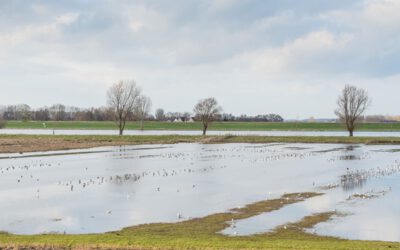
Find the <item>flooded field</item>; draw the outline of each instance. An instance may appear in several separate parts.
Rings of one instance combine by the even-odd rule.
[[[279,210],[236,221],[219,233],[233,236],[263,233],[299,220],[314,213],[336,211],[335,217],[308,230],[312,233],[354,239],[400,241],[400,146],[381,146],[318,144],[275,144],[214,144],[210,145],[196,144],[150,145],[111,147],[77,150],[15,154],[0,154],[0,230],[20,234],[34,234],[50,232],[78,234],[83,233],[96,233],[116,230],[129,226],[155,222],[174,222],[225,211],[258,201],[282,197],[284,193],[318,191],[323,195],[285,206]]]
[[[207,135],[221,136],[224,135],[249,136],[348,136],[348,132],[344,131],[218,131],[208,130]],[[54,130],[50,129],[0,129],[0,134],[12,134],[35,135],[53,135],[51,134],[60,135],[118,135],[118,130],[103,130],[81,129],[58,129]],[[203,131],[197,130],[125,130],[124,135],[201,135]],[[377,137],[400,137],[400,132],[393,132],[395,131],[385,132],[358,131],[354,132],[354,136]]]

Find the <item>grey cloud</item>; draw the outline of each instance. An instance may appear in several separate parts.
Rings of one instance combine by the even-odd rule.
[[[391,79],[383,82],[393,82],[399,74],[400,28],[387,6],[394,3],[390,0],[372,1],[324,0],[279,0],[211,0],[145,1],[113,1],[109,0],[89,1],[0,1],[0,71],[2,75],[0,86],[6,86],[14,94],[26,82],[33,86],[39,86],[44,93],[29,96],[19,93],[20,99],[38,103],[52,102],[56,93],[55,85],[65,88],[69,84],[80,87],[71,101],[87,100],[81,105],[97,105],[103,103],[104,96],[84,98],[93,86],[100,86],[95,90],[101,94],[111,82],[123,78],[134,78],[149,91],[148,95],[155,96],[154,105],[176,107],[187,105],[190,109],[193,102],[202,95],[219,95],[230,112],[246,112],[245,107],[238,107],[235,96],[243,92],[254,97],[246,99],[257,112],[264,112],[263,106],[273,105],[273,99],[280,95],[290,104],[279,107],[282,114],[295,115],[290,106],[297,100],[311,100],[310,96],[315,96],[316,100],[332,99],[334,104],[335,95],[328,91],[340,89],[344,81],[349,80],[371,87],[381,79]],[[330,114],[331,106],[317,107],[316,114]],[[183,95],[186,104],[173,104],[165,95],[178,99]],[[0,102],[11,100],[4,94],[0,94]],[[380,19],[374,19],[373,10],[377,12]],[[375,2],[383,6],[370,7]],[[309,110],[312,104],[303,105]],[[67,101],[69,97],[64,95],[63,100]],[[200,90],[193,93],[197,85]]]

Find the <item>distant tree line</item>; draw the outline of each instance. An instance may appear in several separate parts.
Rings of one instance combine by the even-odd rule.
[[[181,122],[201,121],[203,134],[204,136],[210,124],[215,121],[232,121],[255,122],[284,122],[283,118],[277,114],[271,114],[251,116],[243,115],[237,117],[231,114],[222,113],[222,109],[214,97],[209,97],[198,101],[193,110],[193,115],[189,112],[180,113],[176,112],[165,113],[164,109],[157,109],[154,116],[150,114],[151,104],[151,99],[141,93],[141,89],[134,80],[120,81],[115,83],[108,89],[107,96],[107,106],[105,107],[84,109],[75,107],[70,107],[60,104],[55,104],[49,107],[45,107],[37,109],[32,109],[28,104],[12,105],[7,106],[0,111],[0,128],[5,126],[5,120],[20,120],[24,121],[31,120],[46,121],[50,120],[59,121],[114,121],[118,127],[119,131],[119,135],[122,135],[127,121],[134,120],[140,121],[140,128],[143,129],[143,120],[151,120]],[[365,121],[381,121],[386,119],[386,117],[376,116],[364,117],[364,113],[371,104],[371,100],[368,94],[364,89],[350,85],[346,85],[338,97],[335,113],[339,119],[345,126],[349,133],[349,136],[353,136],[354,131],[360,122]]]
[[[368,115],[360,117],[360,121],[368,123],[384,123],[399,122],[400,120],[400,116],[396,116],[378,115]]]
[[[67,106],[62,104],[55,104],[48,107],[32,108],[26,104],[20,104],[16,105],[10,105],[0,108],[0,119],[9,120],[14,120],[27,121],[31,120],[36,121],[114,121],[114,112],[108,107],[99,107],[83,108],[71,106]],[[188,112],[166,112],[160,108],[156,110],[154,115],[148,113],[144,115],[144,120],[151,121],[168,121],[172,122],[177,121],[182,122],[186,122],[199,120],[194,113]],[[218,114],[215,119],[218,121],[239,121],[248,122],[252,121],[259,122],[283,122],[284,120],[281,116],[276,114],[256,115],[257,116],[244,115],[236,116],[232,114],[222,113],[224,114]],[[139,120],[139,114],[143,114],[140,110],[134,111],[129,113],[128,120]]]
[[[91,108],[82,108],[70,106],[66,106],[62,104],[56,104],[49,107],[42,107],[35,109],[26,104],[20,104],[18,105],[9,105],[2,108],[1,112],[3,119],[8,120],[17,120],[26,121],[30,120],[39,121],[108,121],[112,120],[113,114],[111,110],[107,107]]]
[[[221,120],[224,121],[234,121],[253,122],[283,122],[284,120],[280,115],[276,114],[270,114],[251,116],[245,115],[235,116],[231,114],[222,114],[221,116]]]

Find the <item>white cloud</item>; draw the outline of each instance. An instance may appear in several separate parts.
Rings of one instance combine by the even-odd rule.
[[[129,24],[130,28],[135,32],[137,32],[141,30],[143,26],[143,23],[141,21],[137,20],[132,20]]]
[[[79,14],[77,13],[68,13],[57,17],[56,20],[56,24],[67,25],[68,25],[76,21],[79,16]]]
[[[315,31],[298,38],[277,48],[271,48],[253,52],[245,56],[252,64],[254,69],[265,72],[267,74],[276,74],[279,76],[286,75],[289,73],[293,73],[300,74],[304,72],[318,75],[321,70],[320,64],[325,64],[328,66],[338,62],[334,61],[333,63],[329,62],[330,58],[339,54],[345,54],[348,50],[347,46],[352,40],[352,36],[348,34],[337,35],[325,30],[320,31]]]
[[[160,1],[142,1],[114,3],[106,1],[96,1],[96,3],[46,2],[4,6],[9,9],[0,19],[0,85],[8,90],[0,93],[0,104],[26,102],[35,105],[51,104],[56,97],[72,104],[87,106],[104,104],[104,94],[108,85],[120,79],[135,78],[149,96],[153,97],[154,106],[163,107],[167,110],[179,109],[190,110],[199,97],[214,95],[220,99],[226,111],[238,114],[249,113],[280,112],[284,117],[331,116],[337,93],[346,82],[370,89],[374,99],[372,113],[396,113],[396,105],[384,106],[380,103],[399,102],[394,94],[383,97],[382,85],[391,89],[386,92],[397,93],[400,89],[396,84],[400,71],[397,66],[400,61],[400,2],[393,0],[356,1],[352,4],[335,2],[319,7],[313,2],[304,1],[300,4],[288,4],[284,1],[274,2],[251,0],[225,0],[213,1],[205,0],[196,2],[178,1],[173,4]],[[25,93],[19,90],[24,85],[40,87],[40,92]],[[70,97],[63,89],[70,85],[79,86]],[[94,88],[97,95],[85,96]],[[286,105],[276,104],[284,99]]]
[[[78,15],[77,13],[69,13],[58,16],[50,22],[42,24],[28,24],[21,28],[11,32],[0,32],[0,43],[4,46],[13,46],[18,43],[22,43],[25,42],[29,43],[36,39],[44,39],[42,38],[48,39],[55,35],[61,35],[61,30],[62,26],[71,24],[77,19]]]

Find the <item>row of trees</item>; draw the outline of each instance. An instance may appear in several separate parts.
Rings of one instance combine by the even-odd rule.
[[[70,106],[66,106],[62,104],[56,104],[49,107],[42,107],[35,109],[26,104],[21,104],[17,105],[9,105],[4,107],[0,107],[0,118],[7,120],[14,120],[27,121],[31,120],[36,121],[111,121],[115,118],[113,112],[109,107],[100,107],[82,108]],[[219,121],[268,122],[283,122],[284,120],[280,115],[276,114],[257,115],[255,116],[244,115],[236,116],[232,114],[222,113],[215,118]],[[156,121],[179,121],[186,122],[197,119],[192,112],[166,112],[160,108],[155,111],[154,115],[147,113],[145,120]],[[143,115],[131,113],[129,120],[137,120],[139,116],[143,116]],[[145,104],[150,103],[152,100],[148,100]]]
[[[17,105],[10,105],[3,108],[1,110],[2,117],[6,120],[19,120],[26,121],[30,120],[43,121],[47,121],[51,120],[58,121],[101,121],[112,120],[113,116],[112,112],[109,108],[105,107],[95,108],[89,108],[87,109],[75,107],[71,107],[60,104],[56,104],[49,107],[43,107],[36,109],[32,109],[29,105],[25,104],[21,104]]]
[[[112,85],[107,92],[107,102],[108,106],[114,115],[114,119],[119,130],[119,135],[122,135],[126,125],[126,123],[129,119],[131,114],[138,114],[141,124],[141,128],[143,128],[143,119],[147,116],[150,109],[151,103],[150,98],[141,95],[141,89],[136,85],[135,81],[120,81]],[[219,106],[215,98],[207,98],[203,100],[200,100],[196,105],[194,109],[196,116],[201,122],[203,126],[203,135],[205,135],[209,124],[216,119],[222,110]],[[157,116],[161,117],[163,112],[159,111]]]
[[[371,103],[368,93],[364,90],[350,85],[346,85],[338,99],[335,113],[338,117],[345,125],[349,133],[349,136],[353,136],[354,131],[360,120],[360,118],[364,113]],[[108,92],[108,102],[109,106],[113,111],[115,115],[115,119],[120,131],[120,135],[122,135],[128,115],[127,114],[134,111],[136,107],[141,108],[146,107],[140,105],[139,90],[134,82],[125,82],[121,81],[110,88]],[[209,97],[198,101],[193,110],[196,118],[203,124],[203,135],[205,135],[210,123],[218,119],[221,119],[221,113],[222,109],[215,98]],[[258,119],[271,119],[281,121],[284,119],[276,115],[269,115],[265,116],[255,117]],[[164,111],[160,109],[156,111],[156,116],[160,119],[165,118]]]
[[[222,109],[215,98],[211,97],[199,100],[193,109],[194,117],[189,112],[181,113],[166,113],[161,109],[157,109],[154,118],[149,114],[151,107],[151,101],[149,97],[143,95],[141,90],[133,80],[121,81],[112,85],[107,92],[107,107],[86,109],[81,109],[73,107],[67,107],[61,104],[56,104],[48,108],[47,107],[33,110],[26,104],[7,106],[0,116],[0,128],[4,126],[4,120],[30,120],[30,119],[43,121],[52,120],[94,120],[99,121],[114,120],[118,127],[120,136],[122,135],[127,121],[136,119],[140,121],[140,126],[143,130],[143,121],[146,119],[156,119],[162,121],[177,119],[183,121],[187,121],[193,118],[203,124],[203,135],[205,135],[210,123],[216,120],[229,121],[263,121],[282,122],[284,118],[275,114],[252,116],[244,116],[236,117],[230,114],[222,114]],[[371,103],[371,100],[365,90],[351,85],[346,85],[338,99],[335,113],[345,125],[351,137],[358,124],[362,119],[364,113]]]
[[[223,121],[234,121],[253,122],[283,122],[284,120],[280,115],[276,114],[269,114],[263,115],[249,116],[247,115],[235,116],[231,114],[222,114],[220,120]]]
[[[149,98],[141,95],[141,89],[136,85],[135,81],[120,81],[112,85],[107,92],[107,102],[108,106],[114,115],[114,119],[119,130],[119,135],[122,135],[127,121],[129,120],[130,114],[139,114],[139,119],[141,122],[141,128],[143,125],[143,119],[149,113],[151,102]],[[211,97],[199,101],[194,108],[195,117],[203,124],[203,135],[205,135],[209,125],[212,121],[216,120],[222,110],[215,98]],[[163,111],[157,110],[156,114],[160,119],[163,115]]]
[[[115,120],[119,130],[119,134],[122,135],[130,113],[138,114],[141,122],[141,128],[143,128],[143,120],[149,112],[151,103],[149,98],[140,95],[141,91],[134,81],[120,81],[110,87],[107,93],[107,101],[109,108],[113,111]],[[216,120],[227,119],[233,117],[228,115],[223,118],[221,114],[222,110],[217,101],[214,97],[208,97],[210,98],[201,99],[194,107],[193,111],[195,115],[195,119],[201,122],[203,135],[205,135],[210,123]],[[251,120],[260,121],[277,121],[281,122],[284,120],[280,116],[273,114],[269,115],[252,117]],[[156,118],[160,120],[165,120],[167,117],[162,109],[157,109],[156,114]],[[191,119],[190,113],[185,113],[183,114],[175,114],[183,121]],[[247,115],[240,118],[244,121],[250,119]]]
[[[165,113],[163,109],[157,109],[154,116],[150,115],[151,101],[149,97],[142,95],[142,89],[132,80],[120,81],[112,85],[107,92],[107,106],[105,107],[84,109],[75,107],[70,107],[59,104],[52,105],[51,107],[45,107],[34,110],[27,104],[11,105],[4,108],[0,114],[0,129],[5,123],[3,119],[8,120],[21,120],[25,121],[29,120],[46,121],[50,120],[59,121],[107,121],[114,120],[119,130],[119,134],[122,135],[128,120],[136,120],[140,121],[140,128],[143,129],[143,120],[172,121],[200,121],[203,126],[203,134],[205,135],[210,123],[216,120],[225,121],[261,121],[282,122],[284,118],[275,114],[252,116],[243,115],[237,118],[231,114],[221,114],[222,109],[218,104],[217,100],[212,97],[200,100],[193,109],[194,115],[188,111],[183,113],[177,112],[173,112]]]

